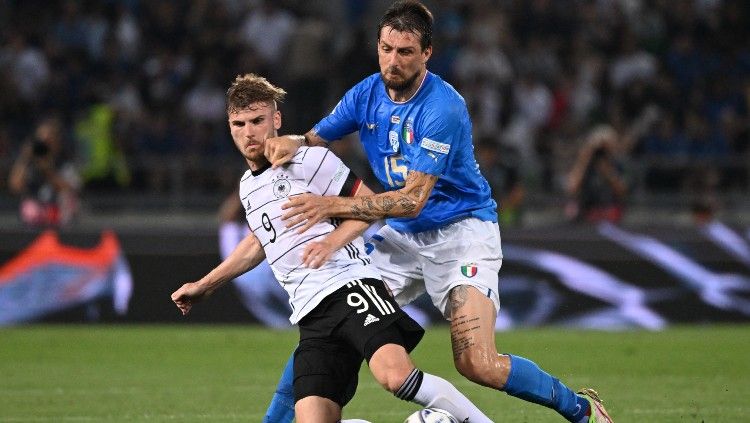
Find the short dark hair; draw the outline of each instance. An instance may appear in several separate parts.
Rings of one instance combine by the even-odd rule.
[[[277,102],[282,102],[286,94],[286,91],[270,83],[266,78],[250,73],[251,74],[238,75],[230,87],[227,92],[227,113],[234,113],[248,108],[255,103],[267,103],[274,104]]]
[[[433,18],[431,13],[428,8],[418,1],[414,0],[400,0],[393,3],[386,11],[379,22],[378,29],[378,39],[379,41],[382,28],[388,26],[399,32],[410,32],[420,36],[420,45],[423,50],[432,45],[432,34]]]

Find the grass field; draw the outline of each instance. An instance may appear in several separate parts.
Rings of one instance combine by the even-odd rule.
[[[229,326],[26,326],[0,330],[0,422],[222,422],[229,421],[260,422],[282,367],[296,342],[296,331],[272,331],[255,327]],[[703,422],[750,421],[750,326],[681,327],[658,333],[640,332],[607,333],[553,329],[515,331],[497,334],[501,348],[532,359],[573,387],[592,386],[599,390],[617,422]],[[449,379],[496,422],[562,422],[554,412],[469,383],[458,375],[452,366],[447,328],[431,328],[413,356],[421,368]],[[379,388],[363,366],[358,394],[345,411],[345,417],[360,417],[376,423],[401,422],[416,406],[398,400]]]

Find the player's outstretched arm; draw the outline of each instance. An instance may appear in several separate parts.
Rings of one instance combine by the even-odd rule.
[[[303,252],[303,261],[305,265],[311,268],[316,269],[328,261],[332,254],[342,248],[347,244],[364,233],[371,224],[371,222],[355,219],[346,219],[333,231],[320,241],[308,243]],[[358,189],[353,196],[365,196],[375,194],[372,190],[361,182]]]
[[[426,203],[437,180],[438,176],[416,171],[409,171],[404,187],[398,190],[370,195],[350,197],[323,197],[312,194],[306,194],[290,197],[288,202],[281,207],[287,210],[283,217],[288,228],[307,221],[297,232],[304,232],[318,222],[329,217],[338,217],[350,219],[356,219],[370,222],[389,217],[417,217]]]
[[[170,296],[183,315],[188,314],[193,304],[204,299],[224,284],[258,265],[265,257],[265,253],[258,239],[252,234],[248,234],[237,246],[229,256],[210,272],[198,281],[184,284]]]
[[[287,135],[276,137],[266,139],[264,154],[274,168],[290,161],[297,151],[302,146],[326,146],[329,144],[312,130],[303,135]]]

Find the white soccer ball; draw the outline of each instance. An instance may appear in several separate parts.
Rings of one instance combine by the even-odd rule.
[[[407,417],[404,423],[459,423],[457,419],[448,412],[438,408],[426,408],[417,411]]]

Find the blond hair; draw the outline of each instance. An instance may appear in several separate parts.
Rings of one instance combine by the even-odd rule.
[[[269,103],[276,107],[276,102],[282,102],[286,94],[286,91],[272,84],[265,78],[252,73],[242,75],[238,75],[233,82],[227,92],[227,113],[235,113],[239,111],[247,109],[254,103]]]

